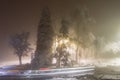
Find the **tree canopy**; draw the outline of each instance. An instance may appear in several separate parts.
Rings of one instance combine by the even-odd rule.
[[[41,13],[40,21],[38,26],[37,39],[37,44],[35,54],[35,56],[31,63],[32,63],[32,69],[39,69],[41,67],[46,67],[50,66],[52,61],[51,62],[51,57],[50,56],[52,52],[53,39],[54,31],[51,23],[51,19],[50,12],[48,8],[44,8]]]
[[[23,33],[12,35],[10,38],[10,43],[9,41],[10,45],[14,48],[14,53],[18,56],[20,65],[22,64],[22,58],[21,60],[22,56],[28,55],[27,54],[27,53],[30,49],[29,45],[30,47],[30,45],[28,41],[29,36],[29,32],[23,32]]]

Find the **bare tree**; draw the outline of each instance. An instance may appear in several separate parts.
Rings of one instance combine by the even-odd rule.
[[[18,56],[19,60],[19,64],[22,65],[22,56],[27,56],[28,50],[29,52],[31,48],[29,46],[31,45],[28,43],[29,33],[30,32],[23,32],[23,33],[12,35],[10,38],[10,42],[9,40],[10,45],[14,48],[14,53]]]

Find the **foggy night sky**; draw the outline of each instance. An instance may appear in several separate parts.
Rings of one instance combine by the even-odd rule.
[[[87,6],[87,7],[89,10],[90,15],[96,20],[96,24],[90,29],[94,32],[95,35],[102,36],[108,39],[108,40],[112,40],[114,39],[116,34],[119,33],[120,29],[120,0],[0,0],[0,62],[3,63],[3,62],[6,63],[7,61],[14,60],[18,60],[13,53],[11,49],[9,49],[8,42],[9,36],[16,33],[24,31],[28,31],[31,32],[30,41],[33,47],[34,45],[35,47],[36,36],[37,28],[40,18],[41,9],[45,6],[48,6],[50,9],[52,17],[53,26],[60,26],[56,23],[59,23],[60,18],[65,16],[70,17],[67,15],[70,15],[75,9],[80,7],[83,5]],[[120,35],[119,38],[120,40]]]

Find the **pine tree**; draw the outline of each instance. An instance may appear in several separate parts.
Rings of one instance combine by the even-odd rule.
[[[67,38],[69,33],[68,28],[68,24],[69,24],[67,20],[63,19],[61,21],[61,27],[59,31],[59,33],[63,36],[61,37]]]
[[[61,21],[61,27],[59,31],[58,40],[59,38],[58,42],[59,44],[62,40],[63,41],[62,44],[61,44],[57,46],[55,56],[57,60],[57,67],[65,67],[69,66],[69,57],[70,55],[68,51],[67,53],[67,48],[68,44],[64,43],[63,39],[64,40],[65,40],[69,38],[68,36],[69,34],[68,24],[69,24],[67,20],[63,19]]]
[[[51,18],[50,13],[48,8],[44,8],[42,11],[40,21],[38,28],[37,40],[37,44],[35,53],[35,57],[32,61],[32,69],[39,69],[41,67],[46,67],[50,66],[52,61],[51,62],[51,57],[50,57],[52,50],[53,38],[54,30],[53,32],[53,27],[51,25]]]

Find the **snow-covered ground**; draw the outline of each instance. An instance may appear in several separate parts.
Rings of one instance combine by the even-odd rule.
[[[79,80],[75,78],[53,78],[51,79],[45,79],[48,80]]]
[[[108,65],[104,67],[98,67],[95,69],[95,73],[94,76],[99,79],[120,79],[120,66],[116,66],[115,64],[115,66],[111,65]]]
[[[99,80],[97,79],[93,76],[81,76],[83,77],[75,78],[58,78],[46,79],[47,80]]]

